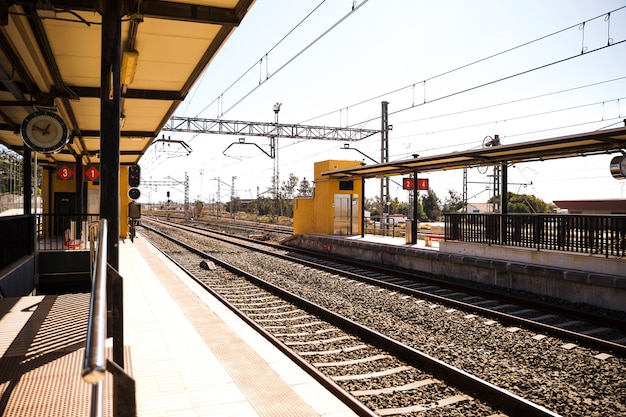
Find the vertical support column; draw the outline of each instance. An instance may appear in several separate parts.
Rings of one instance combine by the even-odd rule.
[[[418,222],[418,215],[419,217],[418,208],[418,198],[419,194],[418,187],[418,172],[416,171],[414,172],[413,191],[413,220],[411,226],[411,231],[412,235],[411,244],[417,244]]]
[[[503,244],[509,240],[506,234],[508,230],[508,184],[508,166],[506,161],[503,161],[501,164],[500,172],[501,170],[501,196],[500,200],[501,208],[501,215],[500,244]]]
[[[467,213],[467,208],[468,188],[468,179],[467,175],[468,173],[467,168],[463,168],[463,178],[462,191],[463,211],[465,213]]]
[[[23,169],[22,173],[23,195],[23,210],[25,215],[30,215],[32,212],[32,195],[31,190],[35,188],[35,205],[37,200],[36,195],[37,184],[32,182],[32,160],[33,154],[28,146],[23,146]],[[32,226],[29,252],[33,253],[37,246],[37,238],[36,233],[37,223],[37,219],[35,216],[32,223]],[[38,273],[36,265],[35,272],[35,285],[37,285]]]
[[[84,225],[83,221],[86,217],[81,216],[87,212],[84,209],[84,183],[82,157],[77,155],[76,159],[75,186],[76,201],[75,202],[74,213],[77,214],[75,221],[76,222],[75,235],[72,239],[80,240],[83,226]],[[86,236],[86,230],[85,233]]]
[[[121,63],[121,0],[110,0],[102,2],[103,12],[102,18],[101,61],[101,90],[100,101],[101,108],[100,127],[101,133],[100,144],[101,166],[101,192],[100,213],[101,217],[107,219],[109,227],[107,250],[109,257],[108,262],[114,269],[119,270],[120,205],[120,186],[119,182],[120,166],[120,109],[121,87],[120,79]]]
[[[190,213],[189,192],[189,177],[187,172],[185,172],[184,177],[184,217],[186,221],[190,219]]]
[[[381,118],[381,154],[380,163],[385,163],[389,161],[389,136],[388,113],[388,101],[384,101],[380,104],[382,105]],[[380,225],[381,235],[384,235],[385,226],[383,226],[383,216],[386,203],[389,197],[389,177],[385,177],[381,178],[380,193]]]
[[[23,178],[23,206],[25,215],[30,215],[32,212],[32,195],[31,191],[34,186],[35,189],[35,197],[36,195],[36,188],[37,184],[33,184],[32,179],[32,157],[33,157],[31,149],[27,146],[23,146],[23,173],[22,171]]]
[[[365,208],[365,179],[363,176],[361,179],[361,196],[360,200],[361,212],[361,237],[363,238],[365,235],[365,214],[364,216]]]
[[[279,113],[282,103],[275,103],[273,108],[275,115],[275,134],[272,138],[274,153],[273,151],[274,165],[273,180],[274,190],[274,194],[275,202],[277,206],[277,212],[278,216],[282,216],[282,204],[279,197],[280,195],[280,183],[279,162],[279,158],[278,154],[279,150],[278,139],[280,131],[279,124]]]

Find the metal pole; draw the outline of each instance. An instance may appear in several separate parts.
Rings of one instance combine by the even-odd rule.
[[[232,182],[231,189],[230,209],[230,212],[231,218],[234,218],[234,201],[233,201],[235,197],[235,179],[237,178],[236,176],[232,176],[231,181]]]
[[[184,189],[184,216],[186,221],[189,220],[189,177],[187,172],[185,172]]]
[[[101,133],[100,144],[101,166],[101,184],[100,211],[101,217],[109,220],[108,248],[109,264],[115,269],[119,269],[120,206],[120,186],[119,182],[120,160],[120,130],[121,72],[121,0],[110,0],[102,3],[103,10],[102,15],[100,101],[100,127]]]
[[[388,162],[389,158],[389,152],[388,148],[389,144],[388,105],[388,101],[384,101],[380,104],[382,105],[381,120],[381,155],[380,162],[383,163]],[[380,190],[380,225],[381,235],[384,235],[383,218],[385,204],[388,198],[389,180],[388,176],[381,179]]]
[[[276,204],[278,205],[278,216],[282,215],[282,205],[279,200],[279,159],[278,155],[279,119],[279,113],[282,103],[276,103],[273,108],[275,115],[275,122],[276,128],[274,138],[274,183]]]

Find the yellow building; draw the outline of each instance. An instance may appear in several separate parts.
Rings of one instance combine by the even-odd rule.
[[[362,191],[363,185],[361,179],[336,179],[323,177],[321,173],[364,165],[364,163],[357,161],[347,161],[329,160],[314,163],[313,197],[295,197],[294,202],[294,234],[356,235],[361,233],[362,221]]]

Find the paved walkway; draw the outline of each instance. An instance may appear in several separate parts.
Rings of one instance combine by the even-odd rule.
[[[310,416],[342,417],[355,415],[349,409],[214,298],[147,242],[139,236],[134,243],[120,243],[120,272],[124,279],[125,344],[130,346],[133,376],[136,380],[138,416],[210,416],[214,417],[267,416],[305,417]]]

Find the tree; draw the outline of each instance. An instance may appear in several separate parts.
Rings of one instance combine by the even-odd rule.
[[[540,199],[532,195],[520,194],[509,192],[507,193],[508,201],[507,209],[509,213],[547,213],[551,211],[551,206]],[[488,200],[489,204],[493,202],[493,197]]]
[[[364,206],[364,210],[365,210],[369,211],[371,216],[379,216],[380,200],[379,196],[375,196],[374,198],[366,198],[365,201]]]
[[[397,197],[391,200],[390,199],[389,214],[400,214],[407,215],[408,213],[408,203],[404,202],[400,202]]]
[[[313,190],[309,182],[306,178],[303,178],[298,188],[298,196],[312,196],[313,192]]]
[[[283,181],[283,182],[280,189],[281,193],[284,198],[289,199],[293,198],[294,194],[294,190],[295,190],[298,183],[298,177],[291,173],[287,181]]]
[[[421,202],[425,213],[428,220],[439,220],[441,216],[440,201],[433,190],[429,188],[426,195],[421,198]]]
[[[453,213],[461,211],[464,207],[463,197],[457,192],[455,190],[449,189],[448,192],[448,196],[445,198],[443,207],[442,209],[444,213]]]

